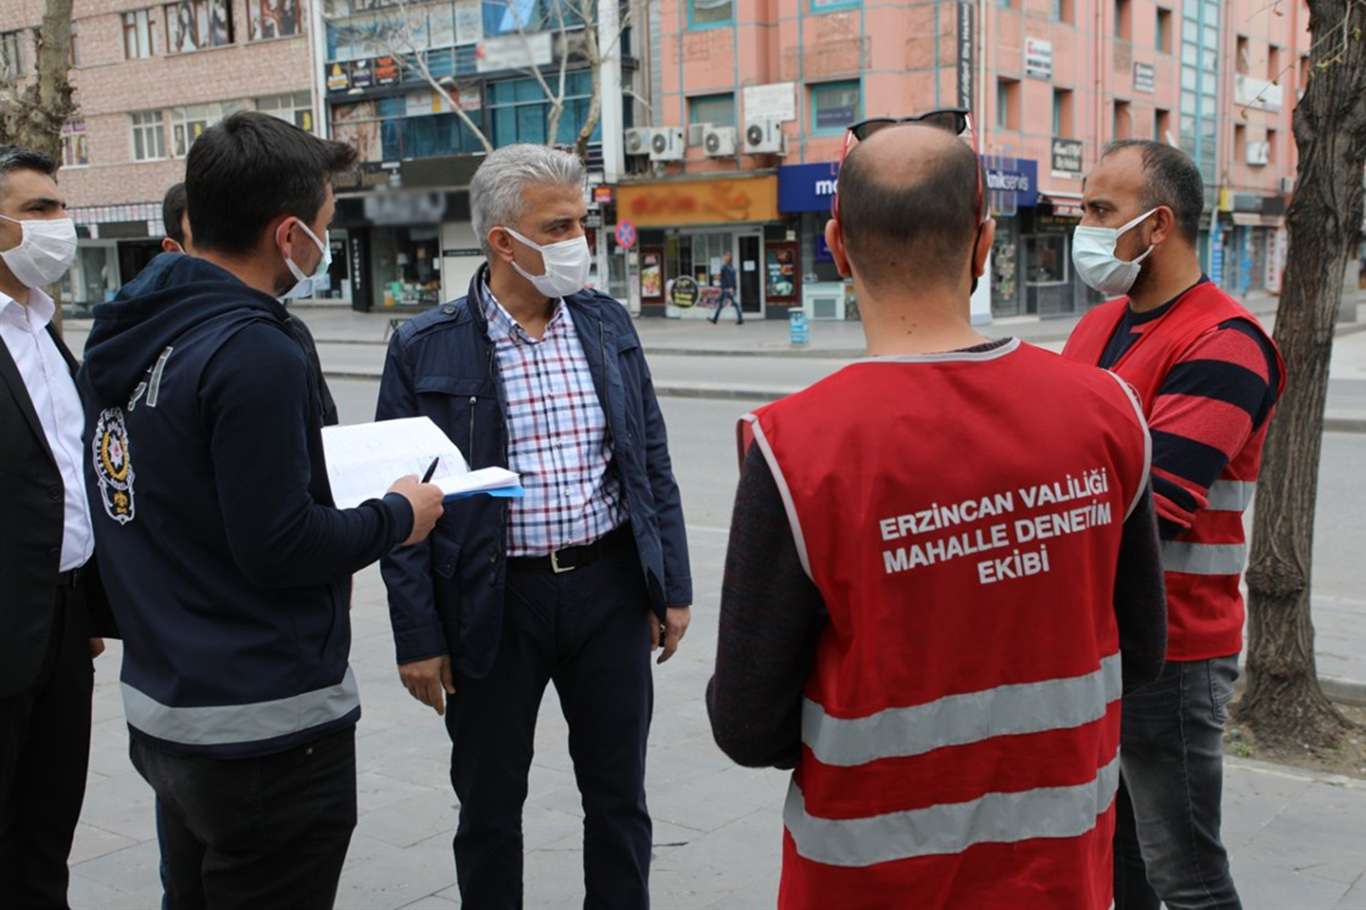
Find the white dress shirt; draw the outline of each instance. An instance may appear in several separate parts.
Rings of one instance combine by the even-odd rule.
[[[94,542],[82,464],[84,414],[76,386],[66,361],[46,329],[55,312],[54,302],[42,290],[32,289],[27,307],[0,292],[0,337],[17,366],[63,479],[65,508],[60,570],[64,572],[83,566],[93,554]]]

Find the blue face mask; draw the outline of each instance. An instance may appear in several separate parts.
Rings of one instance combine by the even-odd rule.
[[[318,247],[321,253],[319,264],[312,275],[306,275],[298,265],[286,253],[284,258],[288,269],[296,279],[296,284],[284,294],[280,296],[280,300],[286,300],[313,297],[318,290],[325,289],[330,286],[329,271],[332,261],[330,243],[320,239],[300,220],[297,224]]]

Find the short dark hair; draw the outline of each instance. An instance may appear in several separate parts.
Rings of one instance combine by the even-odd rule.
[[[59,168],[55,160],[40,152],[16,145],[0,144],[0,191],[3,191],[5,179],[11,172],[22,170],[31,170],[54,178]]]
[[[187,209],[187,195],[184,183],[176,183],[168,189],[163,199],[162,214],[165,235],[183,247],[185,239],[182,222],[183,217]]]
[[[1182,236],[1192,244],[1197,244],[1204,205],[1204,183],[1197,165],[1184,151],[1168,144],[1149,140],[1125,139],[1112,142],[1103,151],[1102,160],[1127,149],[1138,149],[1141,153],[1145,177],[1145,210],[1164,205],[1173,211]]]
[[[914,180],[897,179],[893,182],[881,179],[859,145],[845,159],[838,178],[839,218],[848,255],[854,267],[873,285],[901,279],[923,283],[933,280],[951,281],[966,267],[980,217],[977,203],[979,163],[968,145],[955,141],[931,160],[916,163]]]
[[[191,230],[196,248],[242,254],[255,248],[265,227],[277,216],[290,215],[311,223],[322,207],[333,175],[353,167],[357,152],[348,144],[320,139],[283,120],[257,111],[238,112],[205,131],[191,147],[186,164],[186,189]]]

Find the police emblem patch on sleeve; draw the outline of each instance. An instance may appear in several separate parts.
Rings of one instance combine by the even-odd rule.
[[[121,525],[134,519],[134,478],[128,434],[123,409],[109,408],[100,412],[93,436],[93,463],[105,511],[110,518]]]

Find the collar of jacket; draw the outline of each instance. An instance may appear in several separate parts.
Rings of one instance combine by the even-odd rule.
[[[586,289],[563,298],[575,323],[575,327],[581,336],[588,330],[587,319],[594,320],[593,333],[599,338],[604,327],[608,334],[616,335],[611,325],[603,326],[603,318],[597,308],[601,301],[601,297]],[[481,335],[487,336],[488,322],[485,313],[487,301],[484,290],[490,274],[490,269],[486,260],[471,278],[467,291],[464,313],[456,314],[456,325],[471,318],[479,328]]]

